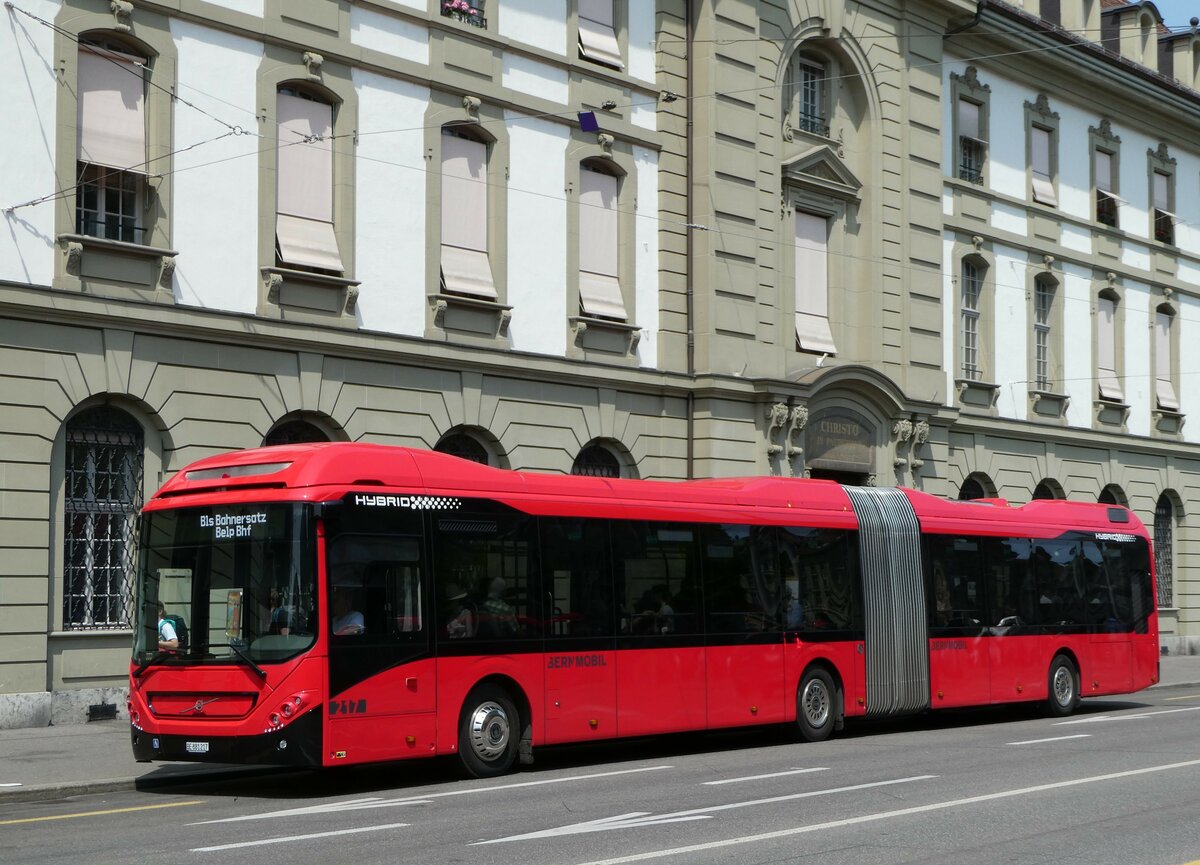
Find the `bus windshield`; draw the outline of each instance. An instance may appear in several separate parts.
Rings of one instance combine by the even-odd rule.
[[[317,608],[314,517],[310,505],[280,503],[223,505],[155,511],[142,515],[138,571],[138,603],[133,662],[141,665],[195,663],[247,664],[262,674],[261,665],[280,662],[305,651],[315,643]]]

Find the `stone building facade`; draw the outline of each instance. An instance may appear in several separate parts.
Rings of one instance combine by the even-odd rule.
[[[668,479],[769,474],[912,486],[949,497],[1050,495],[1125,502],[1164,537],[1170,592],[1160,598],[1168,647],[1180,652],[1200,641],[1194,560],[1200,427],[1185,422],[1199,408],[1200,120],[1196,34],[1163,32],[1152,5],[1107,10],[1096,0],[1063,0],[1053,11],[950,0],[912,4],[729,0],[176,0],[15,0],[0,31],[0,93],[11,119],[0,178],[0,341],[4,455],[0,462],[0,724],[80,721],[92,703],[122,703],[129,651],[130,514],[168,476],[199,456],[281,440],[360,440],[439,448],[508,468]],[[1095,172],[1105,165],[1117,212],[1113,226]]]

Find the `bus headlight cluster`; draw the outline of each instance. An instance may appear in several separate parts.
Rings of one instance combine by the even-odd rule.
[[[298,714],[306,704],[308,695],[302,692],[289,696],[281,702],[276,710],[269,715],[268,721],[270,729],[276,729]]]

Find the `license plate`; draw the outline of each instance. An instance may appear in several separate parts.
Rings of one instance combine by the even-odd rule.
[[[189,741],[185,743],[185,748],[188,753],[208,753],[209,749],[209,742],[195,742]]]

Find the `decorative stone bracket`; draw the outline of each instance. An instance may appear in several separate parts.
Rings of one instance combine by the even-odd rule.
[[[134,9],[133,4],[127,0],[111,0],[110,5],[110,9],[114,18],[114,29],[123,33],[131,33],[132,29],[131,20]]]
[[[894,467],[898,470],[908,466],[915,475],[924,464],[924,460],[921,455],[921,450],[928,441],[930,434],[930,426],[927,420],[918,415],[896,419],[892,428],[892,433],[895,440],[896,455],[893,462]],[[907,448],[908,458],[902,457],[901,452]]]
[[[575,316],[568,319],[572,344],[579,349],[618,354],[628,358],[634,357],[643,334],[643,330],[635,324],[591,317]]]

